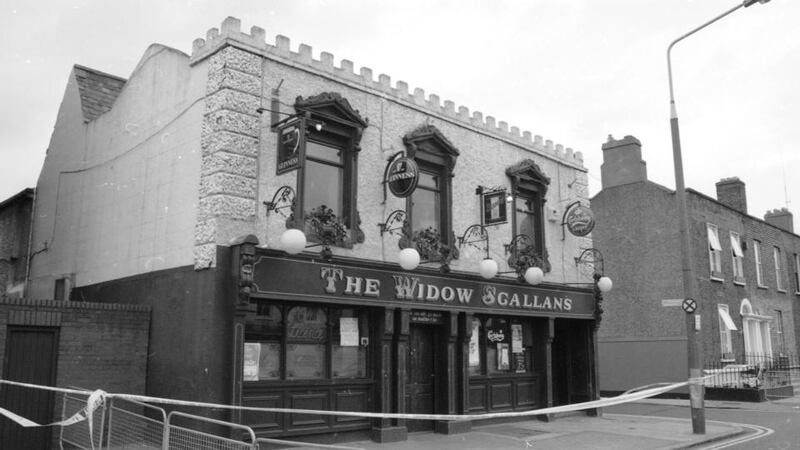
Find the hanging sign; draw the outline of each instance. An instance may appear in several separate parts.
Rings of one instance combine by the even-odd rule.
[[[416,188],[419,180],[419,171],[416,162],[412,159],[404,157],[400,157],[392,161],[387,168],[385,181],[393,195],[402,198],[410,196]]]
[[[276,174],[278,175],[296,170],[300,167],[301,154],[304,144],[303,128],[304,122],[303,118],[286,123],[278,131],[277,165]]]
[[[588,235],[593,229],[595,225],[595,221],[592,210],[587,207],[582,205],[578,205],[569,211],[566,218],[566,225],[571,234],[580,237]]]

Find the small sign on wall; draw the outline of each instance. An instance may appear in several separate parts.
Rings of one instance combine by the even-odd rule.
[[[484,225],[492,225],[507,222],[507,214],[506,199],[507,195],[505,189],[495,189],[497,190],[485,191],[481,191],[481,197],[482,219]]]
[[[279,128],[277,134],[278,138],[277,149],[277,166],[276,173],[278,175],[299,169],[300,163],[304,148],[304,130],[305,120],[298,119],[288,122]]]

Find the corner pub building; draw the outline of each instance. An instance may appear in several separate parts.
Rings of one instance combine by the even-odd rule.
[[[296,53],[283,35],[268,45],[260,27],[242,33],[239,20],[230,17],[194,44],[191,56],[154,43],[127,80],[78,66],[73,71],[38,185],[33,250],[49,240],[30,265],[33,296],[50,296],[53,285],[70,287],[69,300],[149,304],[153,307],[147,382],[148,395],[258,407],[421,414],[473,414],[528,410],[597,399],[596,327],[601,317],[602,256],[592,248],[587,176],[580,153],[447,102],[381,74],[376,82],[369,67],[354,73],[353,63],[323,52],[315,60],[310,47],[301,44]],[[330,440],[368,436],[380,442],[403,440],[409,431],[463,432],[471,427],[470,421],[432,421],[244,411],[224,414],[224,418],[252,426],[259,436]],[[90,120],[72,120],[90,100],[106,109]],[[107,97],[88,98],[107,76],[119,87]]]

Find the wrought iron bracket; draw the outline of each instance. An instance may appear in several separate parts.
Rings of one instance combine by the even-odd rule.
[[[486,258],[489,258],[489,236],[485,226],[478,224],[473,224],[466,229],[463,235],[458,238],[459,246],[468,245],[485,253]]]
[[[284,209],[293,207],[295,198],[295,191],[289,186],[286,185],[279,187],[273,196],[272,200],[263,202],[267,209],[266,211],[267,217],[271,211],[275,211],[285,218],[288,217],[283,211]]]
[[[389,215],[383,223],[377,223],[378,227],[379,225],[381,237],[384,233],[389,233],[398,236],[402,236],[402,233],[397,231],[402,229],[406,220],[407,215],[404,210],[393,210]]]

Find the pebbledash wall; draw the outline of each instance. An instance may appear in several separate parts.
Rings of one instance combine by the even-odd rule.
[[[578,201],[588,205],[587,172],[580,153],[508,124],[425,92],[381,74],[375,81],[372,70],[365,67],[355,74],[353,63],[344,59],[335,67],[333,55],[323,51],[316,60],[309,46],[301,44],[295,53],[287,37],[277,36],[274,46],[265,42],[265,31],[257,27],[243,34],[239,19],[229,18],[194,43],[191,56],[155,43],[148,49],[106,113],[86,119],[86,89],[71,75],[38,184],[33,227],[30,294],[49,297],[58,279],[70,280],[71,299],[149,305],[153,312],[147,384],[148,394],[223,403],[234,402],[241,375],[234,371],[239,344],[234,344],[240,261],[237,256],[241,236],[254,235],[261,251],[274,252],[286,226],[284,216],[267,213],[265,204],[282,185],[296,186],[296,171],[276,176],[277,135],[269,127],[276,116],[269,111],[276,104],[282,118],[294,112],[294,99],[328,92],[337,94],[368,122],[360,141],[357,188],[359,217],[365,240],[349,248],[332,246],[334,260],[396,268],[397,237],[378,230],[391,211],[405,209],[405,199],[383,196],[383,172],[390,157],[404,148],[403,137],[423,125],[432,125],[461,152],[454,171],[452,221],[456,236],[481,219],[477,187],[509,186],[507,168],[529,159],[550,179],[544,205],[545,244],[551,268],[543,280],[550,288],[593,281],[574,261],[581,251],[592,246],[591,237],[562,236],[562,218],[568,205]],[[591,313],[574,319],[542,310],[540,331],[542,365],[558,365],[551,348],[554,331],[566,335],[576,321],[589,347],[581,357],[592,360]],[[489,227],[489,255],[499,262],[507,258],[504,245],[512,239],[511,221]],[[452,278],[471,278],[484,254],[462,250],[462,257],[451,262]],[[552,378],[533,393],[537,407],[553,401]],[[302,426],[269,431],[280,434],[303,432]],[[381,394],[378,388],[368,395],[370,408]],[[305,431],[330,431],[336,427],[308,426]],[[571,289],[579,296],[591,295],[591,289]],[[377,309],[371,312],[384,320],[387,316]],[[592,373],[594,363],[581,369]]]

